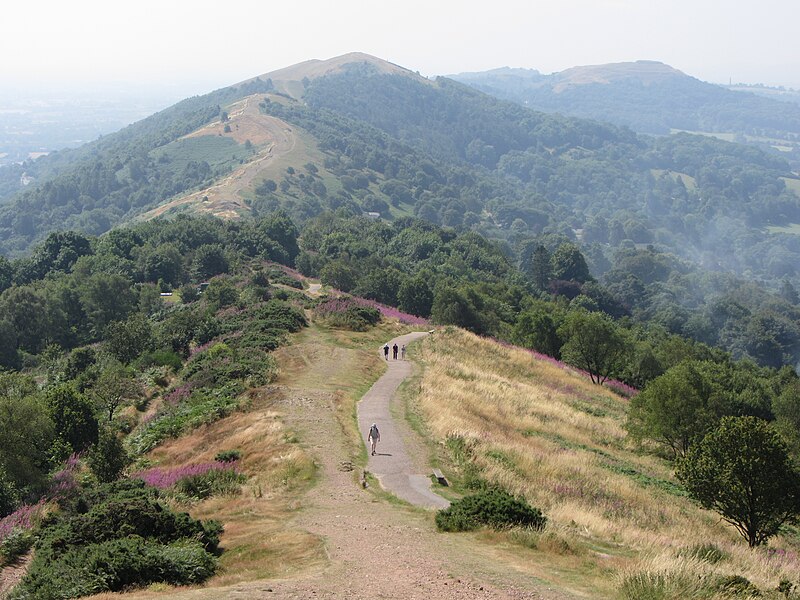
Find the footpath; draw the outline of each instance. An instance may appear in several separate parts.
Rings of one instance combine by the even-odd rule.
[[[399,386],[412,373],[412,363],[402,359],[399,353],[397,359],[393,359],[391,349],[395,344],[399,348],[429,334],[422,332],[415,332],[395,338],[388,342],[390,349],[387,372],[382,375],[364,396],[357,406],[359,428],[362,433],[368,450],[367,435],[372,424],[376,423],[380,432],[380,439],[375,456],[369,456],[367,470],[376,476],[383,488],[400,498],[416,506],[441,509],[448,507],[450,502],[431,491],[431,480],[429,475],[418,472],[408,452],[399,428],[392,417],[391,410],[392,402]],[[384,351],[380,348],[381,357]]]

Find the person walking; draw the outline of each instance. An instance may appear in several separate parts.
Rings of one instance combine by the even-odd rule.
[[[403,345],[401,347],[401,359],[404,360],[405,360],[406,356],[406,347],[407,346]]]
[[[393,355],[393,359],[396,360],[397,360],[398,356],[398,345],[395,343],[392,348]]]
[[[384,347],[383,350],[384,350],[384,354],[385,360],[389,361],[388,360],[389,348],[388,342]]]
[[[371,454],[373,457],[376,453],[376,445],[380,440],[380,433],[376,423],[373,423],[370,428],[368,436],[368,443],[371,443]]]

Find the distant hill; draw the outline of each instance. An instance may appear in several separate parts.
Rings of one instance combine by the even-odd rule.
[[[792,100],[791,94],[778,94],[776,89],[767,97],[764,89],[734,87],[730,89],[700,81],[660,62],[649,61],[575,67],[546,76],[534,70],[502,68],[483,72],[458,74],[451,77],[477,89],[537,110],[600,120],[629,127],[638,132],[656,134],[668,134],[677,130],[719,135],[725,139],[752,143],[784,152],[789,159],[800,160],[800,105],[782,100]]]
[[[444,77],[431,81],[401,67],[358,52],[326,61],[309,61],[184,101],[116,133],[77,149],[52,154],[23,166],[34,182],[22,191],[9,192],[0,208],[0,251],[9,256],[21,255],[53,230],[71,228],[98,235],[119,223],[186,212],[205,213],[228,218],[245,218],[283,208],[300,224],[329,209],[350,214],[375,213],[389,220],[413,215],[446,227],[471,229],[516,246],[528,236],[557,235],[593,247],[590,262],[598,275],[605,271],[618,250],[651,244],[716,271],[744,274],[776,285],[784,278],[800,281],[800,255],[792,223],[800,223],[800,181],[784,158],[750,147],[688,134],[652,138],[597,121],[547,114],[496,98]],[[612,69],[576,69],[560,77],[561,95],[593,85],[608,88],[613,84],[586,81],[629,81],[624,67]],[[675,78],[706,86],[663,65],[637,62],[639,88],[644,90]],[[15,174],[0,169],[0,183],[13,187]],[[518,70],[503,70],[496,75],[521,81]],[[534,72],[524,72],[533,81],[544,77]]]

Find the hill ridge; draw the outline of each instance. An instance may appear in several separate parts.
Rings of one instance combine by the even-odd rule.
[[[306,78],[312,80],[316,78],[341,72],[345,66],[353,64],[366,64],[376,68],[378,72],[390,74],[399,74],[427,81],[425,78],[407,68],[363,52],[354,51],[326,59],[311,59],[265,73],[259,76],[246,80],[241,83],[247,83],[257,79],[271,79],[274,83],[292,81],[299,82]]]

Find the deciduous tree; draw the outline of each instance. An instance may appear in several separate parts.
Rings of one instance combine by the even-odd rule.
[[[557,333],[566,340],[561,349],[562,356],[565,361],[588,372],[593,383],[602,384],[619,367],[627,349],[625,337],[610,317],[602,313],[593,313],[579,310],[568,313]]]
[[[716,511],[744,537],[751,548],[761,545],[777,533],[784,524],[796,522],[800,513],[800,474],[793,468],[784,442],[768,423],[755,417],[725,417],[719,427],[709,433],[678,462],[676,474],[686,487],[692,497],[705,508]]]

